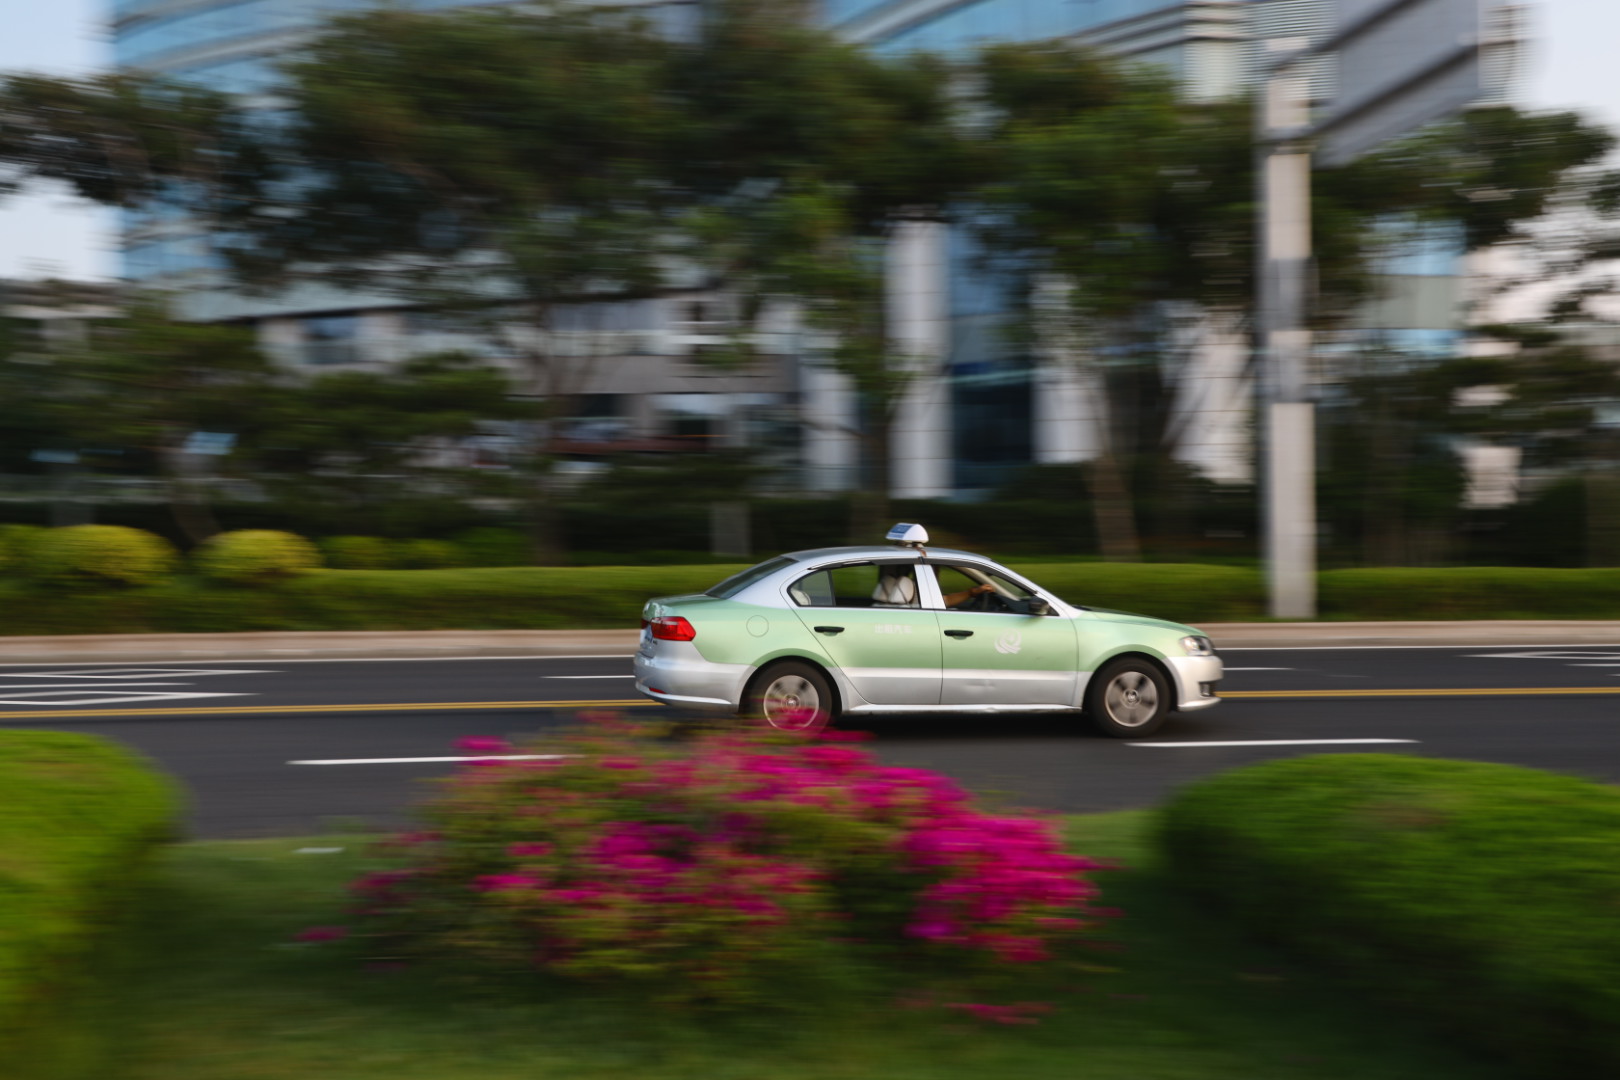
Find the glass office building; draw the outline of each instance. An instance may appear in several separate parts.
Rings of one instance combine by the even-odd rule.
[[[1075,430],[1086,425],[1082,391],[1052,383],[1052,373],[1005,329],[1024,301],[1026,282],[984,270],[971,229],[902,230],[910,247],[893,258],[889,285],[907,314],[901,336],[939,360],[944,379],[920,390],[918,429],[899,436],[897,488],[901,495],[939,496],[992,487],[1012,469],[1032,461],[1081,461],[1091,452]],[[824,0],[817,9],[823,23],[847,39],[887,54],[919,49],[955,55],[995,41],[1070,39],[1172,73],[1189,97],[1213,100],[1246,88],[1260,38],[1319,32],[1325,0]],[[124,275],[135,282],[184,287],[195,317],[255,322],[271,350],[302,363],[339,363],[346,358],[383,355],[363,342],[383,336],[394,353],[411,347],[413,321],[389,298],[303,292],[261,301],[200,289],[218,274],[208,235],[182,216],[159,208],[126,215]],[[115,59],[120,68],[155,72],[200,82],[273,110],[277,63],[332,15],[378,6],[374,0],[112,0]],[[1219,443],[1228,461],[1200,463],[1215,475],[1241,479],[1247,454],[1238,345],[1224,339],[1214,351],[1225,357],[1200,409],[1227,418]],[[801,414],[828,421],[804,426],[826,433],[849,428],[850,392],[802,363],[790,386]],[[847,487],[855,482],[853,448],[837,434],[806,434],[805,459],[823,462],[810,486]],[[636,312],[636,332],[701,348],[703,327],[678,313],[684,305],[672,302],[667,312]],[[627,2],[675,35],[693,34],[700,24],[703,0]],[[420,9],[496,6],[503,0],[393,0]],[[660,401],[676,401],[680,386],[661,382]],[[424,348],[453,344],[427,333]],[[650,405],[625,406],[625,414],[644,412]],[[647,384],[650,373],[627,382]]]

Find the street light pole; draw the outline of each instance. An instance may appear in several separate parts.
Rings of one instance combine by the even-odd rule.
[[[1261,97],[1259,193],[1260,206],[1259,327],[1265,407],[1264,438],[1265,547],[1272,617],[1307,620],[1316,616],[1315,419],[1310,393],[1309,366],[1312,342],[1307,320],[1307,291],[1311,276],[1311,157],[1308,145],[1297,137],[1308,125],[1308,89],[1302,65],[1285,63],[1271,69]],[[1302,51],[1306,42],[1286,39],[1267,42],[1272,51]]]

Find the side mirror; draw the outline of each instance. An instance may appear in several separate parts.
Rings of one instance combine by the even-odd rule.
[[[1026,610],[1028,615],[1035,616],[1047,616],[1053,613],[1052,607],[1044,598],[1037,596],[1030,596],[1027,601]]]

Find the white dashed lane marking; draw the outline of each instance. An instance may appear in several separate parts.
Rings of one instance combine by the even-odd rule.
[[[319,766],[342,765],[415,763],[443,763],[500,760],[556,760],[573,756],[556,754],[528,755],[492,755],[411,757],[358,759],[317,759],[288,761],[288,765],[308,765]]]
[[[191,686],[194,678],[204,676],[270,674],[275,672],[256,669],[190,668],[117,666],[82,668],[78,670],[14,671],[0,672],[0,704],[73,707],[114,704],[150,704],[158,702],[257,695],[247,692],[197,691],[156,689]],[[51,679],[50,683],[21,683],[10,680]]]
[[[1346,739],[1255,740],[1208,741],[1186,742],[1137,741],[1126,744],[1132,746],[1162,748],[1213,748],[1291,746],[1344,745],[1412,744],[1420,741],[1411,739],[1377,738],[1350,738]]]

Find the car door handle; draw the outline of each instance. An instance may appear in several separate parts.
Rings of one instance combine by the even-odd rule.
[[[964,639],[972,636],[974,632],[969,630],[952,629],[943,631],[948,636],[959,639]]]
[[[841,626],[822,625],[814,627],[815,632],[825,634],[830,636],[843,632],[845,628]]]

